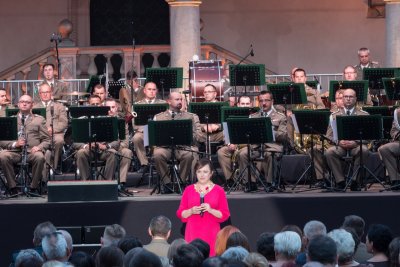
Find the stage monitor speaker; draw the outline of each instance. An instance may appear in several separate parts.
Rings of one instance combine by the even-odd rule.
[[[117,181],[112,181],[48,181],[48,202],[59,202],[82,201],[111,201],[118,200],[118,186]]]

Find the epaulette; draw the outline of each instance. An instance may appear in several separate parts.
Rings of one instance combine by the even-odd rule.
[[[369,115],[369,113],[368,112],[361,109],[358,110],[358,111]]]
[[[372,64],[378,65],[380,63],[376,61],[371,61]]]

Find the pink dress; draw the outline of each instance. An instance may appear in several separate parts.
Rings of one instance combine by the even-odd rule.
[[[182,212],[194,206],[200,206],[200,194],[195,189],[194,185],[189,185],[184,191],[177,214],[177,217],[181,219],[182,222],[186,222],[185,239],[188,243],[197,238],[202,239],[210,245],[210,256],[215,256],[215,243],[217,234],[220,229],[220,223],[228,219],[230,215],[227,199],[224,191],[222,187],[215,185],[204,197],[204,203],[208,203],[212,209],[219,210],[222,214],[222,218],[217,218],[206,211],[203,215],[197,214],[192,215],[187,218],[182,218]]]

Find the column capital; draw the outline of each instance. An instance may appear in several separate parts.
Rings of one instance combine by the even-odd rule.
[[[202,1],[200,0],[164,0],[172,7],[178,6],[176,7],[183,6],[189,6],[196,7],[200,6],[201,3],[202,5]]]

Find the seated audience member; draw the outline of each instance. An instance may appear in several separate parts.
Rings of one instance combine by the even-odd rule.
[[[104,246],[97,252],[95,261],[96,267],[121,267],[123,266],[123,262],[124,254],[118,247],[114,246],[108,246],[104,247]]]
[[[275,267],[280,267],[287,263],[294,263],[297,255],[300,251],[302,245],[300,236],[296,232],[290,231],[287,231],[278,233],[274,236],[274,246],[275,256],[276,262],[271,265]]]
[[[118,241],[117,247],[121,249],[124,253],[125,254],[132,249],[138,247],[143,247],[142,242],[136,237],[126,237]]]
[[[95,262],[92,256],[89,254],[85,252],[81,251],[77,251],[72,253],[69,259],[69,262],[75,267],[95,267]]]
[[[236,232],[240,232],[240,230],[234,226],[230,225],[229,225],[227,226],[226,226],[219,231],[216,238],[215,250],[216,256],[221,256],[224,251],[226,250],[226,244],[227,240],[231,234]]]
[[[54,260],[50,261],[48,261],[43,264],[42,267],[69,267],[72,266],[67,263],[62,262]]]
[[[221,256],[223,258],[227,259],[228,261],[229,262],[242,261],[249,255],[249,251],[242,247],[238,246],[236,247],[231,247],[226,250]]]
[[[250,252],[250,245],[248,239],[243,233],[239,232],[234,232],[236,233],[233,233],[228,237],[226,245],[226,249],[230,248],[231,247],[235,247],[240,246],[244,248],[248,251]]]
[[[56,227],[49,221],[47,221],[39,224],[35,227],[33,235],[33,243],[35,247],[41,247],[42,243],[42,239],[47,235],[57,231]],[[42,252],[40,249],[40,253]]]
[[[153,218],[150,223],[148,230],[148,234],[150,235],[152,239],[150,243],[142,247],[147,250],[159,256],[167,257],[168,251],[170,245],[167,241],[171,233],[171,229],[172,225],[170,220],[166,217],[161,215]]]
[[[178,238],[180,239],[175,239],[170,245],[167,255],[167,256],[171,263],[173,259],[173,258],[176,253],[178,248],[183,245],[188,243],[182,238]]]
[[[364,236],[365,223],[364,219],[359,216],[355,215],[349,215],[344,218],[344,220],[342,226],[343,228],[348,227],[354,229],[360,241],[360,242],[358,246],[356,246],[356,252],[355,250],[354,260],[358,262],[364,262],[368,260],[373,255],[367,252],[366,244],[363,242],[361,242],[361,238]]]
[[[258,253],[254,253],[254,252],[248,254],[243,261],[248,267],[268,267],[270,266],[267,259],[265,257]]]
[[[390,266],[393,267],[399,267],[400,265],[400,237],[397,237],[393,239],[389,245],[389,256]]]
[[[290,225],[285,225],[281,230],[281,232],[288,231],[292,231],[297,233],[300,237],[302,241],[302,246],[301,251],[304,251],[305,247],[303,242],[303,238],[304,236],[303,232],[299,226],[295,225],[292,225],[288,224]]]
[[[275,261],[274,240],[275,233],[267,232],[263,232],[258,238],[256,244],[256,248],[257,252],[264,256],[267,260],[271,263]]]
[[[172,264],[175,267],[199,267],[201,266],[204,259],[202,253],[194,246],[190,244],[184,244],[177,249],[176,253],[173,257]]]
[[[392,232],[388,226],[380,224],[374,224],[370,226],[367,234],[366,241],[367,251],[373,255],[366,263],[369,264],[373,264],[374,267],[386,267],[390,266],[389,259],[388,251],[389,245],[393,238]]]
[[[198,238],[193,240],[188,244],[190,244],[196,247],[202,254],[204,259],[207,259],[209,257],[210,253],[210,247],[208,243],[201,239]]]
[[[55,232],[45,236],[42,240],[43,256],[46,261],[50,261],[54,260],[62,262],[67,262],[70,255],[71,255],[71,251],[68,248],[67,242],[61,232]]]
[[[321,235],[326,235],[327,232],[326,227],[322,222],[316,220],[312,220],[308,222],[304,225],[303,232],[304,234],[302,242],[306,249],[310,241],[311,240],[315,237]],[[296,264],[299,265],[304,265],[306,262],[306,253],[299,253],[296,259]]]
[[[141,247],[138,247],[134,248],[128,251],[125,255],[123,261],[123,266],[125,267],[129,266],[130,261],[132,260],[135,255],[144,250],[145,249]]]
[[[15,261],[15,267],[23,267],[27,266],[32,267],[41,267],[43,264],[43,259],[36,250],[32,249],[27,249],[25,250],[21,250],[18,254]]]
[[[351,233],[350,233],[343,229],[336,229],[328,233],[328,236],[332,238],[335,241],[337,249],[338,259],[338,266],[356,266],[360,264],[353,260],[353,258],[355,249],[355,242],[352,237]]]
[[[59,230],[59,231],[64,237],[67,243],[67,246],[70,252],[71,254],[73,250],[73,241],[72,237],[69,232],[68,232],[65,230]]]
[[[335,241],[331,238],[325,235],[318,235],[310,240],[308,244],[307,251],[307,260],[310,262],[318,262],[322,264],[327,267],[333,267],[336,265],[337,257],[337,250]]]
[[[145,249],[142,250],[135,254],[129,263],[128,267],[162,267],[162,264],[160,258],[155,254]]]
[[[120,225],[116,224],[112,224],[114,225],[110,225],[105,228],[103,235],[101,238],[101,244],[103,247],[113,245],[117,245],[120,240],[125,237],[126,233],[125,229]]]
[[[228,261],[225,259],[219,256],[214,256],[216,257],[210,257],[204,260],[202,264],[202,267],[224,267],[228,266]]]

